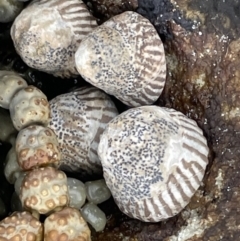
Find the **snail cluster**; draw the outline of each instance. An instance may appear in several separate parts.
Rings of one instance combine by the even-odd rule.
[[[104,228],[105,223],[96,223],[88,217],[97,213],[100,220],[107,219],[96,205],[108,199],[111,194],[121,211],[131,217],[148,222],[158,222],[178,214],[188,203],[201,184],[208,161],[208,149],[207,142],[196,122],[175,110],[152,105],[160,96],[164,88],[166,76],[166,63],[163,44],[155,29],[147,19],[132,11],[128,11],[113,17],[98,27],[84,3],[78,0],[63,1],[59,0],[33,0],[16,18],[11,29],[11,34],[16,50],[26,64],[33,68],[64,78],[80,75],[93,86],[80,88],[56,97],[49,102],[44,94],[34,86],[28,86],[24,80],[3,80],[4,87],[0,87],[0,102],[4,108],[9,108],[13,124],[19,132],[15,144],[15,156],[18,164],[11,165],[12,169],[6,167],[6,175],[9,181],[15,182],[15,190],[19,196],[24,208],[32,213],[37,223],[39,214],[48,215],[44,224],[44,240],[59,240],[67,237],[71,240],[78,240],[78,235],[82,235],[82,240],[91,240],[90,231],[85,221],[86,219],[98,232]],[[67,178],[63,170],[88,175],[103,175],[104,179],[94,183],[79,184],[77,188],[71,188],[71,184],[76,185],[79,180]],[[119,114],[115,105],[107,94],[114,96],[128,107],[127,111]],[[43,227],[38,223],[35,235],[37,237]],[[27,171],[26,175],[17,174],[19,169]],[[76,222],[77,226],[70,232],[68,228]],[[19,213],[14,215],[14,220],[21,217]],[[30,220],[29,216],[24,212],[24,218]],[[82,207],[87,197],[89,202]],[[78,196],[84,189],[86,194]],[[2,220],[3,226],[9,221]],[[62,225],[61,232],[56,228]],[[81,213],[77,210],[81,208]]]

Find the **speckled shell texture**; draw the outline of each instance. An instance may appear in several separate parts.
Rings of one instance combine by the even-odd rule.
[[[180,212],[188,203],[195,192],[198,188],[202,180],[208,160],[208,148],[206,140],[196,122],[188,118],[181,113],[174,110],[155,106],[145,106],[128,110],[111,121],[108,125],[102,136],[99,144],[98,153],[103,166],[104,176],[107,184],[118,206],[125,214],[143,221],[157,222],[173,216]]]
[[[86,81],[112,95],[113,95],[124,103],[129,106],[137,106],[151,104],[158,99],[164,87],[166,75],[166,64],[164,51],[162,42],[155,29],[149,21],[135,12],[128,11],[114,17],[92,31],[81,43],[75,55],[76,66],[78,71]]]
[[[54,130],[58,138],[60,149],[62,153],[62,159],[60,168],[67,171],[80,172],[80,170],[82,175],[100,174],[102,173],[102,169],[100,161],[97,155],[97,150],[100,137],[108,122],[118,115],[118,112],[114,104],[108,96],[103,92],[93,87],[84,87],[69,93],[58,96],[50,101],[51,114],[52,118],[49,127]]]
[[[53,74],[56,76],[65,77],[69,77],[77,74],[75,66],[74,57],[75,51],[81,40],[85,36],[95,27],[97,26],[96,20],[92,17],[84,3],[80,0],[70,0],[66,1],[62,0],[35,0],[27,6],[15,20],[11,29],[11,34],[16,50],[26,64],[33,68]]]

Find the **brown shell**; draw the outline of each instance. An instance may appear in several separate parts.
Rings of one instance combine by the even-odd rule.
[[[92,31],[81,43],[75,55],[76,66],[78,71],[86,81],[112,95],[113,95],[127,105],[132,106],[137,106],[151,104],[159,98],[165,84],[166,72],[166,63],[163,45],[160,38],[155,29],[149,21],[140,15],[134,12],[128,11],[114,17]]]
[[[155,106],[143,106],[145,107],[134,108],[127,111],[113,119],[107,126],[101,137],[98,150],[99,157],[103,166],[104,176],[107,184],[118,206],[125,214],[143,221],[157,222],[173,216],[180,212],[189,202],[191,198],[199,187],[203,178],[208,160],[208,146],[201,130],[194,121],[188,118],[181,113],[174,110]]]
[[[11,34],[16,50],[26,64],[33,68],[50,73],[56,76],[65,77],[69,77],[77,74],[74,61],[74,55],[77,47],[82,38],[90,32],[93,28],[97,26],[96,20],[92,17],[84,3],[80,0],[70,0],[66,1],[60,0],[42,0],[38,1],[34,1],[27,6],[15,20],[11,29]]]

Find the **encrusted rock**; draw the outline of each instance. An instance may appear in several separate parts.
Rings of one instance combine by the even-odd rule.
[[[46,96],[42,91],[37,88],[33,86],[29,86],[24,88],[19,91],[14,95],[10,104],[10,109],[9,107],[11,117],[14,127],[18,130],[20,130],[24,128],[29,125],[38,124],[44,125],[45,126],[49,123],[50,119],[50,109],[48,101]]]
[[[104,176],[107,184],[118,206],[125,214],[143,221],[156,222],[170,218],[180,212],[189,202],[191,198],[199,187],[203,178],[208,160],[208,148],[206,140],[196,122],[188,118],[181,113],[172,109],[163,108],[155,106],[146,106],[131,109],[114,118],[108,125],[101,137],[98,150],[99,157],[103,166]]]
[[[160,38],[152,24],[145,18],[134,12],[128,11],[114,17],[92,31],[80,44],[75,56],[76,66],[78,71],[84,79],[93,85],[103,90],[109,94],[113,95],[127,105],[132,106],[137,106],[151,104],[159,98],[165,84],[166,72],[166,65],[164,49]]]
[[[96,20],[92,17],[84,3],[80,0],[71,0],[67,1],[57,0],[41,0],[39,1],[34,1],[27,6],[15,20],[11,30],[11,34],[16,50],[26,64],[33,68],[50,73],[56,76],[67,77],[77,74],[74,61],[74,55],[78,45],[85,36],[97,26]]]
[[[61,157],[61,154],[59,148],[57,137],[53,130],[49,128],[38,125],[31,125],[24,129],[19,132],[16,141],[16,151],[17,153],[19,166],[24,170],[29,170],[37,167],[50,165],[58,168]]]
[[[69,171],[80,172],[81,175],[101,174],[102,172],[102,168],[97,154],[97,150],[100,136],[104,130],[108,122],[118,115],[118,112],[114,104],[108,96],[103,92],[94,87],[84,87],[69,93],[58,96],[50,101],[51,116],[52,116],[49,126],[57,135],[62,156],[61,165],[60,167],[64,170]]]

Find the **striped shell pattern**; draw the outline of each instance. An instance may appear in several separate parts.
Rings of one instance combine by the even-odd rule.
[[[58,96],[50,101],[51,116],[52,116],[49,127],[54,130],[58,138],[60,149],[62,153],[62,159],[60,168],[67,171],[79,172],[83,175],[100,174],[102,173],[102,168],[97,154],[97,150],[100,136],[104,130],[108,122],[118,115],[118,112],[114,104],[108,96],[103,92],[94,87],[83,87],[72,92]]]
[[[137,106],[151,104],[158,99],[164,87],[166,75],[166,63],[163,45],[155,29],[149,21],[135,12],[127,11],[110,19],[100,26],[94,29],[81,43],[75,55],[76,66],[78,71],[86,81],[112,95],[113,95],[124,103],[129,106]]]
[[[104,176],[107,184],[110,189],[115,200],[120,209],[126,214],[132,217],[149,222],[157,222],[173,216],[180,212],[189,202],[191,198],[200,185],[208,162],[208,149],[205,137],[203,135],[201,130],[194,121],[188,118],[181,113],[172,109],[163,108],[155,106],[145,106],[128,110],[115,118],[108,124],[106,129],[101,137],[98,150],[99,157],[103,166]]]
[[[69,77],[75,75],[79,75],[75,67],[74,55],[77,48],[82,39],[97,26],[95,18],[91,15],[86,6],[81,0],[35,0],[28,5],[18,16],[12,26],[11,30],[11,34],[14,44],[16,50],[26,64],[31,67],[61,77]]]

